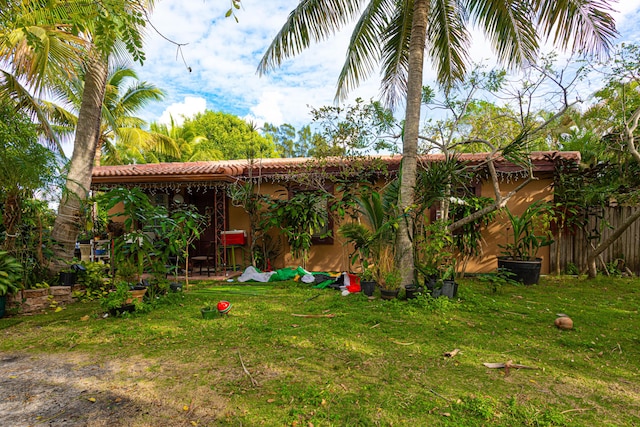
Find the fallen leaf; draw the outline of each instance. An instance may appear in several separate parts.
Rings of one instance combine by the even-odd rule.
[[[534,367],[525,365],[517,364],[512,363],[512,361],[508,361],[505,363],[489,363],[487,362],[482,364],[486,367],[493,369],[503,368],[510,369],[508,368],[521,369],[539,369]]]
[[[59,312],[63,310],[63,308],[59,306],[55,309],[55,312]]]
[[[84,315],[86,316],[83,316],[79,319],[82,321],[87,321],[91,318],[90,317],[89,315]]]
[[[190,422],[192,426],[196,426],[199,424],[195,421],[190,421]]]
[[[274,403],[275,401],[275,399],[271,398],[267,400],[267,403]]]
[[[184,405],[183,408],[184,411],[189,411],[189,407],[188,405]]]
[[[449,417],[451,416],[451,414],[447,412],[445,412],[441,414],[442,416]]]
[[[408,346],[414,344],[414,342],[400,342],[392,339],[391,341],[396,344],[399,345]]]
[[[96,401],[96,398],[90,397],[88,398],[87,399],[87,400],[93,403],[97,402]]]
[[[444,357],[447,357],[452,358],[456,356],[460,351],[460,350],[456,348],[457,349],[451,350],[453,351],[446,352],[444,353]]]

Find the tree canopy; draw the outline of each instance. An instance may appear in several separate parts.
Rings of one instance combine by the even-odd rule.
[[[200,142],[204,148],[220,150],[224,159],[241,159],[261,157],[268,158],[277,157],[276,147],[273,141],[260,135],[254,125],[250,124],[236,116],[226,113],[207,110],[205,112],[196,114],[194,117],[186,119],[183,125],[185,132],[203,137],[207,140]]]

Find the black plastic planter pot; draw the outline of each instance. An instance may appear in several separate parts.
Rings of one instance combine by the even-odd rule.
[[[125,304],[120,307],[111,309],[109,309],[109,314],[114,317],[117,316],[124,314],[126,312],[131,313],[135,311],[135,305],[133,304]]]
[[[59,273],[60,281],[60,285],[63,286],[73,286],[76,282],[77,277],[77,273],[75,272],[61,272]]]
[[[455,298],[457,294],[458,287],[458,283],[452,280],[444,280],[441,287],[432,289],[431,294],[433,298],[437,298],[441,296],[445,296],[451,299]]]
[[[394,290],[390,290],[382,288],[380,289],[381,297],[381,298],[387,300],[391,300],[397,298],[399,291],[398,289]]]
[[[372,281],[362,281],[361,284],[361,289],[365,296],[373,296],[375,290],[376,282]]]
[[[405,286],[405,294],[407,299],[415,299],[417,296],[422,294],[424,290],[425,289],[421,286],[417,286],[412,284]]]
[[[514,274],[513,279],[522,283],[525,285],[529,285],[538,284],[540,275],[542,261],[541,257],[534,260],[516,260],[508,258],[498,258],[498,269],[504,269]]]
[[[443,283],[441,290],[441,295],[447,296],[447,297],[451,299],[457,296],[458,285],[455,281],[451,280],[444,280]]]

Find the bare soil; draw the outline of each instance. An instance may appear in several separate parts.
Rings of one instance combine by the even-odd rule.
[[[160,375],[173,379],[178,372],[174,367],[168,366],[167,372],[154,373],[148,362],[138,360],[133,363],[91,361],[85,356],[72,353],[53,355],[12,354],[0,352],[0,427],[52,426],[76,427],[119,426],[204,426],[216,424],[225,415],[223,411],[227,402],[208,390],[206,401],[197,402],[194,397],[172,395],[170,385],[164,393],[153,389],[152,381]],[[203,391],[195,389],[194,396]]]

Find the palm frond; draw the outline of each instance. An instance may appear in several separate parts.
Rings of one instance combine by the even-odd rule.
[[[358,86],[361,81],[367,78],[380,62],[380,41],[384,35],[389,17],[393,12],[395,4],[395,0],[372,0],[364,10],[353,31],[346,57],[345,62],[338,78],[337,90],[335,97],[336,101],[343,101],[351,90]]]
[[[383,38],[382,58],[381,59],[383,69],[382,69],[381,92],[385,105],[392,109],[405,96],[407,87],[408,67],[409,46],[413,13],[414,0],[409,0],[400,3],[399,7],[395,11],[388,23],[386,33]]]
[[[437,78],[439,82],[445,89],[452,87],[455,82],[461,80],[464,76],[469,59],[468,53],[470,44],[470,36],[466,27],[467,21],[465,12],[458,0],[432,0],[427,29],[427,39],[428,53],[437,70]]]
[[[58,135],[58,131],[54,129],[53,124],[60,123],[54,120],[51,124],[51,111],[46,110],[47,104],[36,98],[24,87],[14,75],[3,70],[0,70],[0,98],[11,100],[18,110],[26,111],[32,118],[36,118],[38,125],[38,130],[44,137],[51,149],[55,149],[64,158],[64,153],[62,149],[61,142]]]
[[[518,66],[532,62],[535,58],[539,47],[535,24],[536,18],[532,9],[530,1],[479,0],[467,0],[467,6],[472,22],[476,23],[485,33],[492,44],[500,61],[509,66]],[[550,0],[544,3],[555,3]]]
[[[602,57],[606,56],[612,45],[613,40],[619,35],[616,29],[614,20],[610,13],[613,9],[609,0],[563,0],[549,1],[537,0],[532,3],[537,16],[538,25],[544,36],[552,40],[554,44],[564,49],[570,48],[574,51],[582,49]]]
[[[258,66],[258,73],[261,75],[276,67],[280,66],[284,59],[297,55],[310,46],[312,42],[318,42],[326,39],[352,20],[359,11],[365,0],[302,0],[290,14],[287,20],[266,51]]]

